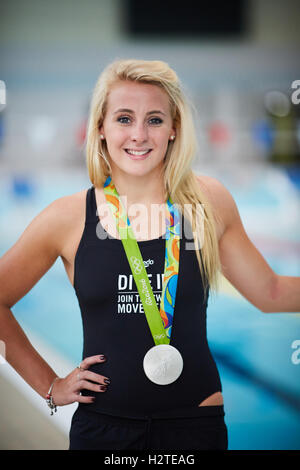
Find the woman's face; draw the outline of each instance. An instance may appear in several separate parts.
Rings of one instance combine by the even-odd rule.
[[[112,87],[108,96],[106,114],[100,132],[105,138],[110,158],[109,159],[113,173],[121,171],[131,175],[144,176],[161,170],[163,166],[163,161],[166,154],[169,141],[171,136],[175,135],[168,97],[166,93],[158,86],[127,81],[120,81]]]

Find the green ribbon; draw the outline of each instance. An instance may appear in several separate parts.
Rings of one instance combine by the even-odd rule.
[[[165,264],[161,303],[159,312],[156,302],[138,244],[131,227],[130,222],[114,185],[109,176],[104,184],[104,191],[108,204],[115,219],[120,236],[131,269],[142,303],[146,317],[155,345],[170,343],[171,330],[175,304],[179,265],[179,258],[180,236],[179,212],[174,206],[170,198],[167,201],[166,235]]]

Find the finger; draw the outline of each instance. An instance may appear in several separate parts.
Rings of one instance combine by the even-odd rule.
[[[95,399],[95,397],[89,396],[87,396],[77,395],[75,399],[78,403],[86,403],[86,404],[90,403],[94,403]]]
[[[101,384],[106,385],[107,385],[110,383],[110,379],[107,377],[87,370],[85,371],[79,372],[77,375],[77,380],[79,377],[79,380],[87,380]]]
[[[106,362],[106,358],[102,353],[101,355],[97,355],[88,357],[83,360],[80,365],[81,368],[83,369],[87,369],[92,365],[96,363]]]
[[[78,392],[82,390],[87,390],[97,392],[102,392],[106,391],[107,387],[107,385],[102,385],[94,384],[88,381],[84,380],[81,380],[76,383],[75,382],[75,387],[74,391],[76,391]]]

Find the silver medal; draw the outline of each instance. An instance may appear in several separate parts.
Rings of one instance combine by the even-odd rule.
[[[172,383],[178,379],[183,369],[183,360],[179,351],[173,346],[166,344],[161,344],[153,347],[147,352],[144,358],[143,365],[146,376],[153,382],[159,385],[167,385]]]

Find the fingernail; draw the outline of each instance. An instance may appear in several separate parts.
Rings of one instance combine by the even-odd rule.
[[[106,360],[106,357],[103,355],[101,355],[99,356],[100,360]]]
[[[110,380],[108,379],[104,379],[104,383],[109,384],[110,384]]]
[[[107,387],[102,385],[99,387],[101,389],[99,390],[106,391]]]

